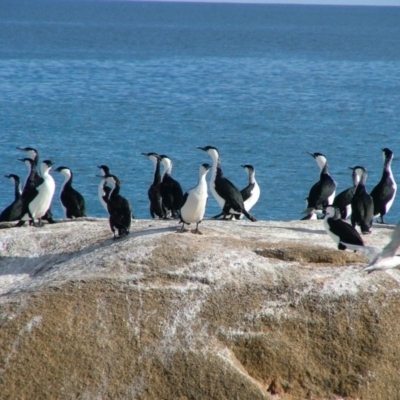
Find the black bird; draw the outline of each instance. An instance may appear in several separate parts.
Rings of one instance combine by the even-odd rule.
[[[25,152],[29,158],[33,160],[35,167],[30,179],[29,185],[32,187],[33,185],[36,187],[43,183],[43,179],[38,172],[37,169],[39,162],[39,154],[37,150],[35,148],[31,147],[17,147],[17,149]],[[50,223],[54,223],[55,222],[52,216],[52,213],[50,208],[41,219],[46,220]],[[23,191],[24,192],[25,191],[25,187],[24,186]],[[27,181],[25,185],[28,183]]]
[[[172,161],[168,156],[164,155],[160,155],[161,161],[164,167],[163,173],[160,186],[160,191],[162,199],[162,203],[167,213],[166,217],[176,218],[179,217],[179,211],[182,205],[183,197],[183,191],[179,182],[174,179],[171,175],[172,169]]]
[[[352,214],[351,215],[351,223],[353,227],[359,225],[362,233],[367,234],[372,233],[370,229],[372,225],[374,207],[372,198],[367,192],[365,185],[367,177],[367,172],[365,168],[360,166],[357,166],[353,168],[358,175],[360,180],[358,184],[355,192],[351,201]]]
[[[109,215],[109,222],[110,228],[113,233],[115,239],[120,238],[129,234],[130,229],[131,225],[132,213],[131,205],[127,199],[120,195],[120,188],[121,186],[120,181],[115,175],[109,174],[104,177],[108,183],[113,186],[109,195],[107,202],[107,207]],[[116,236],[116,231],[118,231],[118,236]]]
[[[382,177],[379,183],[374,187],[370,193],[373,199],[374,203],[374,218],[381,217],[381,223],[384,224],[384,217],[390,209],[394,201],[397,189],[397,185],[394,179],[393,174],[391,169],[391,165],[394,155],[392,151],[387,148],[382,149],[384,159],[383,172]]]
[[[158,217],[159,218],[165,218],[166,212],[165,208],[163,207],[161,193],[160,189],[161,181],[161,171],[160,173],[161,165],[161,157],[157,154],[152,152],[150,153],[140,153],[149,158],[153,162],[154,166],[154,172],[153,181],[148,190],[148,197],[150,201],[150,214],[152,218]]]
[[[6,175],[4,176],[11,180],[14,184],[14,201],[1,212],[0,217],[0,222],[11,221],[15,221],[19,220],[22,216],[23,210],[23,204],[21,196],[22,196],[19,176],[14,174]]]
[[[307,209],[302,213],[308,215],[314,210],[320,210],[324,211],[327,206],[332,204],[333,200],[335,196],[336,187],[336,183],[331,177],[328,171],[328,163],[326,158],[323,154],[319,153],[309,153],[316,161],[320,169],[320,177],[319,181],[314,184],[311,188],[307,200]]]
[[[340,213],[342,219],[346,219],[350,216],[352,211],[351,206],[351,201],[355,193],[358,184],[360,179],[359,176],[354,169],[350,168],[352,170],[352,174],[353,186],[343,191],[336,196],[333,202],[332,207],[339,209]]]
[[[345,245],[351,245],[364,246],[364,242],[357,230],[352,226],[348,223],[341,219],[340,215],[340,211],[332,206],[328,206],[326,209],[326,214],[324,220],[324,225],[325,229],[328,234],[334,241],[338,246],[338,250],[346,250],[347,246]]]
[[[86,206],[84,198],[79,192],[72,187],[73,178],[73,174],[70,168],[64,166],[60,166],[54,171],[61,173],[65,179],[62,186],[60,194],[60,200],[65,213],[66,218],[77,218],[86,216]]]
[[[244,214],[250,221],[256,221],[256,218],[246,211],[243,200],[243,198],[238,188],[229,180],[223,176],[218,149],[212,146],[198,147],[198,148],[208,153],[213,160],[211,180],[210,181],[210,190],[216,200],[222,209],[221,213],[213,217],[215,219],[221,216],[225,219],[235,214]]]

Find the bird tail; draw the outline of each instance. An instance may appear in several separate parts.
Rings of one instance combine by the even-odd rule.
[[[247,218],[251,221],[253,222],[257,221],[257,219],[246,211],[247,210],[243,209],[242,212],[246,217]]]
[[[377,247],[357,245],[345,243],[340,242],[350,250],[358,251],[364,255],[368,258],[369,262],[373,261],[378,255],[381,251],[381,249]]]

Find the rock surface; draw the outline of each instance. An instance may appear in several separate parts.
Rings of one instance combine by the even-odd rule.
[[[177,221],[133,221],[131,234],[126,238],[113,241],[106,220],[90,218],[36,227],[0,229],[0,391],[2,399],[259,399],[400,399],[400,271],[394,270],[369,274],[360,271],[366,260],[356,253],[339,251],[325,232],[321,221],[263,222],[202,221],[201,228],[203,235],[177,234]],[[368,245],[381,246],[386,245],[394,226],[376,224],[371,235],[365,238]]]

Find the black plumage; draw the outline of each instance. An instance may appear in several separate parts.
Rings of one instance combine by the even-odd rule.
[[[150,201],[150,214],[152,218],[158,217],[161,218],[165,218],[166,212],[162,202],[162,198],[160,189],[161,181],[161,158],[158,154],[154,153],[140,153],[148,158],[153,162],[155,167],[154,172],[153,181],[148,190],[148,197]]]
[[[397,185],[394,179],[391,169],[391,163],[394,156],[393,152],[387,148],[382,149],[384,156],[384,162],[383,171],[381,179],[378,184],[374,187],[370,193],[373,199],[374,205],[374,217],[381,217],[381,223],[384,223],[384,217],[390,209],[393,203],[396,193],[397,189]]]
[[[364,246],[364,242],[362,238],[355,228],[348,223],[341,219],[340,210],[335,208],[329,205],[326,209],[326,215],[324,219],[324,225],[325,229],[328,234],[335,242],[338,246],[338,250],[343,250],[347,249],[346,244]]]
[[[208,153],[213,161],[211,182],[210,183],[210,189],[214,197],[222,208],[221,213],[212,218],[216,219],[222,215],[224,219],[228,218],[232,218],[233,214],[244,214],[250,221],[256,221],[256,218],[246,211],[241,193],[237,187],[228,179],[224,176],[221,167],[219,153],[216,147],[211,146],[199,147],[198,148]]]
[[[109,224],[110,228],[114,235],[114,239],[122,237],[128,235],[131,227],[132,211],[129,201],[120,194],[120,190],[121,186],[120,181],[115,175],[110,174],[105,176],[105,180],[113,186],[107,200],[107,207],[109,215]],[[118,232],[118,236],[116,235],[116,231]]]
[[[325,210],[326,207],[332,204],[336,189],[336,183],[331,177],[328,171],[328,163],[326,158],[323,154],[319,153],[308,153],[314,157],[318,164],[320,168],[320,177],[319,181],[314,184],[311,188],[307,200],[307,208],[304,212],[304,214],[309,214],[311,210]]]
[[[353,168],[349,168],[353,170],[352,173],[353,186],[344,190],[336,196],[333,202],[332,207],[339,209],[340,213],[342,219],[347,219],[351,213],[351,201],[355,193],[359,180],[359,176]]]
[[[162,199],[162,204],[166,211],[168,217],[175,218],[179,218],[179,211],[182,205],[183,197],[183,191],[180,183],[171,176],[172,167],[172,163],[169,157],[165,155],[160,155],[161,161],[164,166],[164,170],[161,181],[160,186],[160,192]]]
[[[352,212],[351,217],[351,223],[354,228],[357,224],[359,226],[363,234],[367,234],[372,233],[370,229],[372,225],[374,208],[373,199],[368,193],[365,186],[367,177],[367,170],[363,167],[357,166],[353,168],[359,176],[360,179],[353,197],[351,201]]]
[[[17,221],[22,217],[23,207],[21,188],[19,175],[12,174],[4,176],[14,182],[14,198],[13,202],[2,211],[0,215],[0,222],[11,221]]]
[[[72,187],[73,179],[73,173],[70,168],[63,166],[59,166],[55,171],[60,173],[64,176],[65,180],[62,187],[60,194],[60,200],[65,212],[66,218],[77,218],[86,216],[86,205],[84,197],[75,189]]]

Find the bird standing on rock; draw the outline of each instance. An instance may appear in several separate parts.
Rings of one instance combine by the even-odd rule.
[[[85,201],[82,195],[76,190],[72,186],[73,178],[73,174],[69,167],[61,166],[54,171],[61,173],[65,178],[62,186],[60,194],[60,198],[61,204],[64,210],[66,218],[77,218],[86,216],[86,208]]]
[[[107,200],[107,207],[109,215],[109,224],[110,228],[113,233],[115,239],[128,235],[131,227],[132,211],[131,206],[128,200],[122,196],[120,194],[121,183],[117,176],[110,174],[108,174],[101,178],[106,179],[107,183],[111,184],[112,188]],[[116,231],[118,232],[118,236],[116,235]]]
[[[242,195],[239,190],[231,181],[224,177],[221,169],[219,152],[217,148],[212,146],[198,147],[198,149],[206,151],[213,160],[212,169],[212,173],[209,185],[212,194],[222,209],[221,213],[213,217],[215,219],[221,216],[225,218],[237,214],[244,214],[250,221],[256,221],[256,218],[251,215],[245,208]]]
[[[384,160],[383,173],[380,181],[372,190],[370,194],[373,199],[374,205],[374,218],[381,217],[381,223],[384,224],[384,217],[389,211],[394,201],[396,195],[397,189],[397,185],[394,178],[391,168],[391,164],[394,156],[393,152],[387,148],[382,149]]]
[[[207,202],[208,195],[207,190],[206,175],[208,171],[211,167],[209,164],[202,164],[199,169],[199,177],[197,185],[184,194],[183,199],[183,203],[180,212],[180,216],[182,225],[181,232],[185,231],[184,230],[184,225],[187,224],[196,223],[196,228],[194,233],[201,234],[198,228],[199,223],[202,221],[204,216]]]
[[[150,153],[140,153],[149,158],[153,162],[154,166],[154,172],[153,181],[148,190],[148,197],[150,201],[150,214],[152,218],[158,217],[161,218],[165,218],[166,211],[162,203],[161,190],[160,192],[161,180],[161,171],[160,173],[161,165],[161,157],[157,154],[152,152]]]
[[[172,161],[168,156],[164,155],[160,155],[161,161],[163,165],[164,169],[160,185],[160,191],[162,199],[162,204],[166,211],[166,217],[177,218],[179,215],[179,211],[182,205],[183,193],[180,183],[174,179],[171,175],[172,169]]]
[[[14,201],[1,212],[0,217],[0,222],[8,222],[15,221],[19,220],[22,216],[23,204],[22,199],[22,195],[19,176],[14,174],[6,175],[4,176],[11,180],[14,184]]]
[[[335,196],[336,187],[336,183],[331,177],[328,171],[328,163],[326,158],[323,154],[319,153],[309,153],[316,161],[320,169],[320,177],[319,181],[314,184],[311,188],[307,200],[307,209],[302,213],[308,215],[315,210],[320,210],[324,211],[327,206],[332,204],[333,200]]]
[[[34,226],[42,226],[42,219],[50,208],[50,207],[55,190],[55,183],[53,178],[50,174],[50,172],[53,162],[49,160],[44,160],[41,164],[41,176],[43,180],[42,183],[37,186],[32,194],[30,199],[25,198],[23,193],[22,197],[24,205],[23,215],[21,219],[23,221],[29,220]],[[35,219],[38,219],[38,223],[36,223]]]
[[[43,182],[43,178],[37,170],[39,163],[39,152],[35,148],[31,147],[17,147],[18,150],[24,151],[27,155],[34,163],[34,168],[32,174],[30,178],[29,186],[34,186],[35,187],[39,185]],[[53,219],[51,209],[48,209],[41,219],[45,220],[49,223],[54,223],[55,221]],[[25,190],[25,186],[23,189],[23,195]],[[26,182],[25,184],[25,185],[29,182]]]
[[[352,214],[351,215],[351,223],[354,228],[356,225],[360,226],[361,231],[363,234],[367,234],[371,233],[371,229],[373,218],[373,214],[374,208],[373,201],[372,197],[368,194],[365,186],[367,177],[367,170],[363,167],[357,166],[352,169],[358,174],[359,178],[359,182],[357,186],[356,190],[351,201]]]

